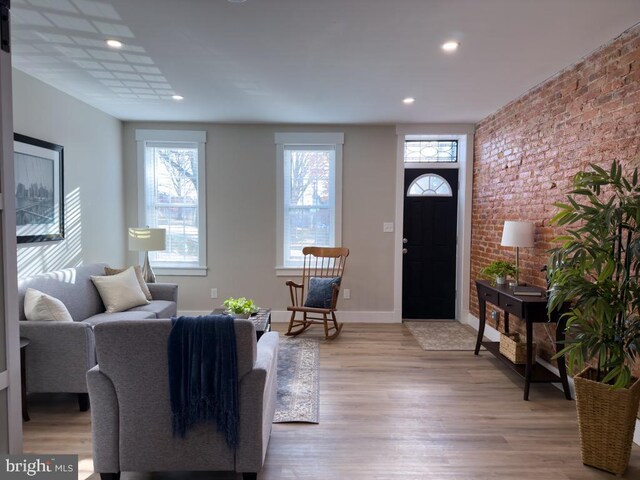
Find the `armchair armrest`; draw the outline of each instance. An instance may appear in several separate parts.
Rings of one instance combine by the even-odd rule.
[[[20,336],[28,338],[30,342],[26,353],[27,391],[32,392],[62,392],[85,393],[87,389],[85,376],[87,371],[96,365],[94,335],[90,324],[81,322],[32,321],[20,321]]]
[[[292,281],[287,281],[285,286],[288,286],[290,290],[291,303],[293,307],[297,307],[297,306],[301,305],[303,298],[302,299],[303,291],[303,284],[298,284]]]
[[[149,283],[147,285],[151,294],[151,295],[154,300],[163,300],[172,301],[177,303],[178,297],[178,285],[170,283]]]
[[[257,356],[253,370],[243,377],[240,382],[240,424],[239,428],[240,444],[236,452],[236,471],[245,472],[255,472],[260,471],[265,457],[275,411],[277,387],[277,363],[279,343],[279,332],[268,332],[261,337],[257,345]]]
[[[91,411],[94,471],[99,472],[120,472],[119,457],[119,406],[114,386],[110,379],[100,371],[99,365],[95,365],[86,375],[91,405]]]

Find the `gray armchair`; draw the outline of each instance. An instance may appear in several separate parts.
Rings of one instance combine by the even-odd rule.
[[[270,436],[275,407],[277,386],[276,379],[279,336],[276,332],[265,333],[257,344],[254,324],[249,320],[235,319],[240,412],[239,445],[235,452],[227,447],[224,436],[218,432],[214,425],[198,425],[189,430],[185,438],[173,438],[169,392],[167,354],[167,342],[171,327],[171,320],[150,320],[118,321],[99,325],[94,328],[98,364],[86,374],[91,404],[94,470],[101,473],[102,479],[118,479],[122,471],[146,472],[157,471],[229,471],[242,472],[245,479],[255,479],[263,464]]]

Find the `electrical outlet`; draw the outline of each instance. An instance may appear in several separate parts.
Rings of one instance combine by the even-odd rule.
[[[494,322],[498,320],[499,314],[498,312],[494,310],[494,311],[491,312],[491,318]]]
[[[394,226],[393,222],[384,222],[383,225],[383,232],[386,233],[393,233],[394,231]]]
[[[217,299],[218,297],[218,289],[216,288],[212,288],[210,294],[210,298],[213,299]]]
[[[350,289],[343,289],[343,298],[346,299],[350,299]]]

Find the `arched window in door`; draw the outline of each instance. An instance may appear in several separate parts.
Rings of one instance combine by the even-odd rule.
[[[407,196],[412,197],[436,196],[443,197],[452,197],[452,190],[450,184],[442,177],[436,174],[429,173],[420,176],[411,183],[407,191]]]

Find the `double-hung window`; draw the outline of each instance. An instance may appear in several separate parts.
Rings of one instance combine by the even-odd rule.
[[[287,269],[295,269],[302,266],[302,248],[306,246],[341,246],[341,207],[342,147],[345,136],[341,133],[275,133],[275,141],[277,148],[278,176],[277,232],[278,236],[277,269],[279,273],[288,274]]]
[[[206,275],[206,221],[205,153],[206,131],[136,130],[136,139],[138,146],[139,168],[138,172],[139,184],[139,225],[166,229],[166,249],[162,251],[149,252],[150,261],[158,274],[193,275]]]

